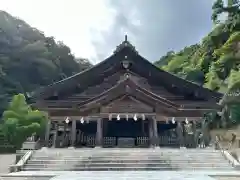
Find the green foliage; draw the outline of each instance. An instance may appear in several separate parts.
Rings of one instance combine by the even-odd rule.
[[[224,45],[214,51],[215,55],[220,56],[227,54],[234,54],[238,53],[239,48],[238,44],[240,40],[240,32],[238,31],[231,34],[231,35]]]
[[[219,91],[223,93],[226,93],[221,102],[224,106],[220,120],[221,127],[235,125],[236,123],[240,123],[240,114],[238,113],[240,109],[240,36],[240,0],[216,0],[212,7],[213,11],[212,16],[212,20],[214,21],[215,25],[214,29],[206,36],[202,39],[201,43],[192,46],[186,47],[182,50],[178,52],[173,52],[169,55],[164,56],[154,64],[159,67],[176,75],[199,84],[204,84],[204,86],[212,90]],[[224,19],[221,18],[222,15],[226,15]],[[160,62],[164,60],[164,64]]]
[[[220,22],[219,17],[220,15],[225,14],[227,15],[224,25],[224,30],[227,31],[233,32],[237,30],[238,32],[240,29],[240,11],[239,7],[240,5],[240,1],[238,0],[227,0],[227,4],[226,2],[225,5],[223,0],[216,0],[212,7],[213,12],[212,14],[212,18],[213,22],[218,23]]]
[[[16,146],[14,147],[20,148],[23,142],[29,137],[33,135],[35,135],[39,136],[43,134],[48,119],[46,114],[40,111],[36,110],[32,110],[31,108],[26,102],[25,96],[23,94],[19,94],[14,96],[10,104],[8,109],[4,111],[3,116],[3,121],[2,130],[5,136],[10,144]]]
[[[61,42],[56,42],[53,37],[45,37],[43,33],[38,30],[31,27],[23,21],[13,17],[6,12],[0,11],[0,83],[0,115],[6,107],[12,96],[16,94],[30,92],[42,86],[45,86],[86,69],[92,65],[85,59],[81,58],[76,59],[71,52],[69,48]]]
[[[229,90],[239,90],[240,88],[240,72],[235,70],[231,70],[230,76],[229,77],[228,86]]]

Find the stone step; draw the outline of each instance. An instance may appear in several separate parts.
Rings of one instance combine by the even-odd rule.
[[[161,152],[174,153],[179,152],[198,153],[204,153],[221,152],[220,150],[208,149],[173,149],[175,148],[169,149],[163,149],[159,148],[153,149],[149,148],[143,149],[136,149],[128,148],[130,149],[124,148],[120,149],[110,148],[105,149],[103,148],[96,148],[88,149],[84,148],[70,149],[60,149],[54,148],[52,149],[51,148],[44,150],[43,149],[36,151],[39,153],[53,153],[58,152],[71,153],[71,152],[75,153],[90,152],[95,151],[93,152],[108,153],[106,152],[119,153],[135,152],[139,153],[154,152]]]
[[[187,151],[185,150],[190,151],[220,151],[213,148],[180,148],[166,148],[162,147],[150,148],[120,148],[116,147],[112,148],[79,148],[47,148],[45,147],[39,150],[40,151],[47,151],[45,150],[52,151],[56,151],[54,150],[61,151],[70,151],[74,149],[76,151],[90,151],[94,150],[103,151],[142,151],[140,152],[145,151]]]
[[[134,163],[150,163],[165,164],[169,162],[174,162],[172,161],[156,160],[140,160],[142,159],[136,160],[130,160],[132,159],[124,160],[89,160],[79,160],[74,159],[70,160],[35,160],[29,160],[28,163],[29,165],[34,164],[42,164],[59,163],[93,163],[97,164],[108,163],[119,163],[123,164]],[[223,164],[228,164],[228,162],[227,161],[217,163],[220,165]],[[174,161],[175,162],[183,163],[187,163],[190,161]],[[208,162],[204,162],[204,164],[212,164],[214,163],[211,161],[206,161]],[[199,164],[199,163],[203,164],[202,162],[194,162],[194,161],[190,163],[193,164]]]
[[[206,161],[202,160],[188,159],[178,159],[180,160],[172,159],[130,159],[132,158],[126,159],[96,159],[92,158],[94,159],[63,159],[45,160],[29,160],[28,162],[29,164],[34,163],[46,164],[49,163],[66,162],[83,162],[81,163],[93,162],[91,163],[98,162],[100,163],[105,162],[103,163],[112,162],[118,162],[122,163],[135,162],[161,162],[165,163],[169,162],[184,163],[206,163],[210,162],[211,163],[224,164],[228,164],[228,161],[224,160],[217,160],[207,159]]]
[[[53,154],[57,152],[60,153],[68,153],[70,154],[71,152],[76,153],[80,153],[84,152],[87,153],[91,152],[106,153],[110,152],[113,153],[122,153],[120,154],[132,152],[135,153],[162,153],[160,152],[167,153],[179,153],[177,152],[186,153],[211,153],[222,152],[219,150],[210,150],[206,151],[206,150],[195,149],[194,151],[190,149],[186,149],[182,150],[178,149],[172,149],[168,150],[158,149],[142,150],[138,150],[138,151],[130,149],[128,150],[124,149],[120,150],[110,149],[112,150],[102,150],[100,149],[84,150],[73,149],[69,150],[52,150],[52,151],[48,149],[49,150],[38,150],[37,153],[43,153],[41,154],[51,153]]]
[[[103,167],[64,167],[58,168],[60,167],[42,168],[35,168],[31,167],[23,168],[23,171],[157,171],[164,171],[181,170],[202,170],[209,171],[210,168],[212,172],[213,171],[224,171],[227,169],[224,167],[187,167],[182,168],[166,167],[116,167],[107,166]]]
[[[61,169],[62,167],[66,167],[83,168],[99,168],[103,167],[116,168],[133,167],[137,168],[148,167],[148,168],[153,167],[164,168],[171,167],[170,165],[164,164],[132,164],[100,164],[68,164],[50,164],[48,165],[38,165],[32,166],[26,165],[25,168],[57,168]]]
[[[92,167],[90,168],[97,167],[110,167],[114,168],[121,167],[157,167],[161,168],[168,167],[184,167],[184,168],[188,167],[188,165],[172,164],[171,165],[167,164],[155,164],[151,163],[147,164],[134,164],[136,163],[128,164],[94,164],[89,163],[91,164],[42,164],[30,165],[26,165],[25,168],[59,168],[67,166],[79,167],[83,168],[87,168]],[[227,168],[230,166],[226,165],[222,165],[210,164],[206,165],[200,164],[194,164],[196,165],[189,166],[189,168],[193,167],[194,168],[206,167],[213,168],[223,168],[223,167]]]
[[[134,163],[143,162],[141,163],[148,162],[163,163],[167,163],[163,160],[155,159],[152,160],[148,159],[123,159],[125,160],[107,159],[103,160],[99,159],[93,159],[89,160],[85,159],[84,160],[80,159],[81,160],[76,159],[72,159],[64,160],[66,159],[62,160],[60,159],[58,160],[30,160],[29,159],[28,164],[33,164],[38,163],[42,164],[46,163],[44,164],[51,162],[77,162],[86,163],[90,162],[95,163],[112,163],[110,162],[115,163]]]
[[[140,155],[149,155],[154,156],[163,155],[176,156],[180,154],[182,155],[193,156],[202,156],[200,155],[209,156],[221,156],[221,153],[180,153],[182,152],[176,153],[160,153],[162,152],[156,153],[149,152],[147,153],[135,153],[131,152],[127,153],[117,153],[119,154],[109,152],[107,153],[97,153],[91,152],[93,153],[88,153],[82,152],[84,153],[75,153],[77,154],[71,153],[57,153],[51,154],[53,153],[45,154],[41,154],[37,153],[34,155],[39,156],[47,157],[50,156],[57,156],[61,155],[70,156],[83,156],[93,154],[101,156],[102,155],[110,156],[108,155],[117,156],[126,156],[131,155],[135,156]]]
[[[54,161],[56,162],[42,163],[28,163],[28,165],[33,165],[31,166],[38,165],[47,165],[64,164],[101,164],[99,165],[106,164],[112,165],[117,164],[122,164],[127,165],[136,164],[140,164],[144,165],[149,164],[156,164],[160,165],[169,164],[168,162],[157,162],[147,161],[141,162],[143,161],[135,162],[103,162],[94,162],[88,161],[90,162],[73,161]],[[192,166],[197,165],[206,165],[204,166],[213,165],[219,165],[217,166],[230,165],[227,163],[220,163],[218,164],[210,162],[200,163],[202,162],[195,162],[191,163]],[[172,164],[180,164],[184,165],[189,163],[180,163],[172,162]]]
[[[179,170],[174,168],[168,167],[161,167],[163,168],[155,167],[81,167],[64,167],[60,168],[23,168],[23,171],[160,171],[158,170],[166,171]]]
[[[218,158],[224,159],[223,156],[205,156],[201,157],[197,156],[183,156],[185,155],[179,156],[164,156],[160,155],[156,156],[147,155],[143,156],[134,156],[130,155],[126,156],[113,156],[115,155],[102,156],[91,154],[93,155],[85,156],[64,156],[66,155],[60,156],[33,156],[32,159],[54,159],[63,157],[63,158],[67,159],[71,159],[76,158],[80,159],[97,158],[106,158],[104,159],[110,158],[121,159],[125,158],[125,159],[130,157],[134,159],[134,158],[138,159],[140,157],[147,158],[145,157],[152,159],[165,157],[169,157],[177,159],[189,158],[200,159],[210,159],[208,158],[215,159],[220,159]]]
[[[132,151],[126,152],[117,152],[119,153],[108,151],[110,152],[102,152],[94,151],[92,152],[76,152],[78,153],[71,152],[73,153],[67,152],[55,152],[49,153],[51,152],[42,153],[36,152],[36,154],[41,155],[52,155],[63,154],[67,155],[65,154],[82,155],[83,153],[88,154],[93,154],[91,153],[100,154],[110,154],[108,153],[115,155],[120,155],[137,154],[154,154],[152,155],[159,154],[180,154],[178,153],[183,154],[195,155],[198,154],[202,155],[211,154],[209,155],[222,154],[219,152],[180,152],[182,151],[176,152],[160,152],[162,151],[156,152],[130,152]]]

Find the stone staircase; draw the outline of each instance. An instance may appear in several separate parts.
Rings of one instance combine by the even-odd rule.
[[[138,149],[128,148],[124,149],[114,148],[94,148],[92,149],[42,149],[35,152],[33,156],[23,168],[22,171],[112,171],[140,170],[147,171],[153,171],[158,170],[162,171],[181,170],[214,170],[219,171],[232,170],[234,169],[222,155],[219,150],[207,149],[165,149],[161,148],[151,149]]]

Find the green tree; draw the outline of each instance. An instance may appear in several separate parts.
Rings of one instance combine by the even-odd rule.
[[[2,125],[3,132],[7,139],[10,144],[15,146],[16,148],[20,148],[23,142],[29,137],[33,135],[41,136],[43,134],[48,118],[47,120],[47,115],[43,112],[37,110],[33,110],[27,103],[24,95],[23,94],[19,94],[14,96],[10,104],[8,109],[3,113],[3,127]]]
[[[46,86],[62,79],[73,75],[92,66],[86,59],[80,58],[76,59],[71,52],[69,48],[61,42],[56,42],[53,37],[46,37],[44,33],[32,27],[25,22],[17,18],[13,17],[9,14],[3,11],[0,11],[0,80],[0,117],[13,95],[20,93],[32,92],[42,86]]]
[[[227,0],[227,1],[225,4],[223,0],[216,0],[213,5],[212,7],[213,11],[212,15],[212,19],[214,22],[215,23],[219,23],[219,16],[223,14],[227,14],[227,16],[225,24],[225,30],[229,30],[231,31],[235,30],[239,30],[240,11],[239,6],[240,8],[240,1],[238,0]]]

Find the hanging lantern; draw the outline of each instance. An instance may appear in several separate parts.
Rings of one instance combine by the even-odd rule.
[[[186,125],[187,124],[189,123],[187,117],[185,120]]]
[[[118,113],[117,118],[118,122],[120,119],[120,115]]]
[[[172,123],[175,124],[175,117],[172,117]]]
[[[69,121],[69,117],[68,116],[65,120],[65,124],[66,122],[68,125]]]
[[[145,118],[145,115],[143,113],[142,115],[142,119],[144,122]]]
[[[137,115],[135,114],[133,118],[135,122],[136,120],[137,122]]]
[[[80,121],[83,125],[84,121],[83,116]]]

